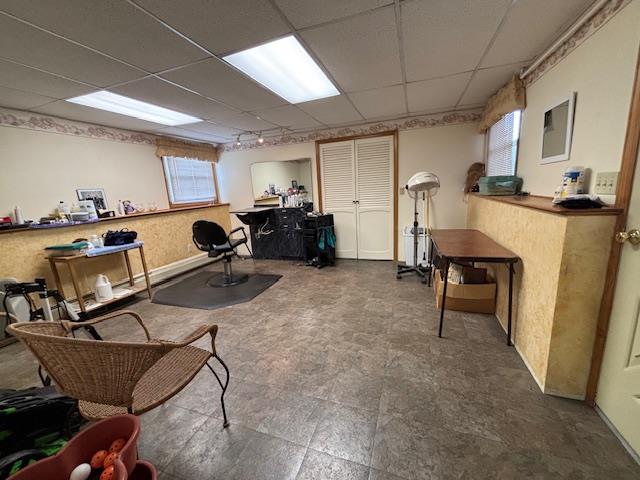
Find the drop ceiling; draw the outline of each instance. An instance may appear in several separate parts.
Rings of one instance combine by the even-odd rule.
[[[512,75],[531,62],[592,4],[592,0],[179,0],[2,0],[0,7],[0,106],[21,109],[80,121],[217,143],[232,142],[239,133],[248,138],[260,131],[267,135],[332,127],[479,106]],[[220,60],[223,56],[290,34],[296,35],[342,92],[340,96],[292,105]],[[65,99],[103,89],[199,117],[204,121],[178,127],[169,127],[68,103]]]

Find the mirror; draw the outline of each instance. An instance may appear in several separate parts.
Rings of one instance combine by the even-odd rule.
[[[541,163],[544,164],[568,160],[570,155],[575,99],[575,92],[573,94],[550,107],[545,109],[543,123]]]
[[[299,190],[301,194],[305,194],[308,201],[312,201],[313,197],[312,192],[312,179],[311,158],[283,161],[276,161],[255,163],[251,165],[251,169],[252,187],[254,199],[254,205],[279,205],[278,192],[285,192],[291,189]]]

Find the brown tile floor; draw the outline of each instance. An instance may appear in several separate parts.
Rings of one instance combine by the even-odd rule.
[[[164,406],[144,415],[140,455],[156,464],[163,480],[260,479],[338,479],[363,480],[464,479],[640,479],[640,469],[594,411],[580,403],[542,395],[515,350],[506,346],[504,335],[493,316],[448,312],[444,339],[436,338],[437,315],[431,291],[411,277],[396,282],[393,263],[342,261],[337,267],[318,270],[288,262],[266,261],[235,261],[236,269],[283,274],[282,280],[251,302],[215,311],[194,310],[150,304],[146,299],[129,307],[143,315],[155,337],[180,338],[202,321],[219,324],[218,350],[233,372],[226,400],[231,426],[223,431],[215,378],[204,370],[188,388]],[[37,384],[34,359],[17,344],[0,350],[0,386],[17,388]],[[137,326],[127,319],[101,328],[101,333],[110,338],[130,338]]]

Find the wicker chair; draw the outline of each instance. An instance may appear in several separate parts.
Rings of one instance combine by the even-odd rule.
[[[229,380],[229,370],[217,354],[215,349],[216,325],[202,325],[180,342],[152,339],[140,316],[132,311],[121,311],[84,322],[48,321],[13,323],[6,329],[26,345],[55,382],[60,392],[78,400],[81,414],[91,421],[123,413],[141,414],[160,405],[181,391],[206,364],[222,387],[221,401],[225,428],[229,425],[223,399]],[[142,328],[147,340],[143,343],[104,341],[75,338],[72,331],[124,315],[133,316]],[[211,337],[212,352],[189,345],[208,333]],[[216,358],[225,369],[226,379],[224,383],[208,362],[210,358]]]

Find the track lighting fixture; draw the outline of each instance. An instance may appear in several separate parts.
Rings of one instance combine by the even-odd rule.
[[[259,134],[259,136],[257,140],[259,144],[263,144],[264,143],[264,139],[261,131]]]
[[[241,146],[240,135],[238,135],[237,138],[236,142],[236,146]]]

